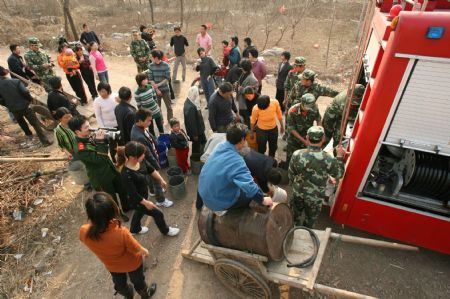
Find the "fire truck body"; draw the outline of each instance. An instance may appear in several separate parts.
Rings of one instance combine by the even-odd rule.
[[[440,6],[448,9],[448,1],[436,1],[434,11],[401,11],[395,29],[391,29],[391,22],[387,20],[388,13],[381,12],[379,7],[374,9],[365,45],[365,55],[361,62],[360,83],[366,84],[366,91],[350,136],[350,146],[351,154],[346,163],[346,172],[339,185],[331,210],[331,216],[334,221],[380,235],[450,254],[450,27],[450,10],[439,10]]]

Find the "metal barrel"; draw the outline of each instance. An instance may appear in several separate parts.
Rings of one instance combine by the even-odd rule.
[[[169,185],[170,191],[174,199],[180,199],[184,197],[186,193],[184,176],[180,175],[175,175],[170,177],[169,178]]]
[[[167,174],[170,180],[171,177],[176,176],[182,176],[183,174],[183,172],[181,168],[177,166],[172,166],[167,169]]]
[[[274,261],[279,261],[283,259],[283,252],[282,247],[283,241],[287,233],[293,226],[293,222],[292,215],[287,205],[283,203],[277,203],[266,213],[259,213],[250,208],[241,208],[228,210],[226,214],[222,216],[217,216],[209,210],[204,208],[201,213],[198,220],[198,227],[201,238],[207,244],[245,251],[265,256]]]

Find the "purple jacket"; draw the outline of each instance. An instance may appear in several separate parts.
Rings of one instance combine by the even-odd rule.
[[[253,62],[252,63],[252,70],[254,75],[258,81],[260,86],[262,81],[266,76],[267,72],[266,67],[264,62],[258,59],[257,61]]]

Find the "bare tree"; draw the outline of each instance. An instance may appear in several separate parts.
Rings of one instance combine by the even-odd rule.
[[[154,24],[154,11],[153,4],[153,0],[148,0],[150,8],[151,17],[152,25]]]
[[[333,15],[331,23],[329,32],[327,48],[326,57],[326,62],[325,66],[326,68],[328,67],[328,63],[329,51],[332,34],[332,30],[333,30],[336,13],[336,3],[334,3],[333,10]]]
[[[180,0],[180,25],[182,28],[184,21],[184,0]]]
[[[262,50],[266,49],[268,42],[269,38],[274,30],[274,26],[278,18],[278,13],[273,5],[269,5],[269,6],[265,8],[263,12],[264,30],[265,39],[264,44],[262,48]]]
[[[70,8],[70,0],[64,0],[63,4],[63,8],[65,23],[65,27],[67,39],[69,36],[67,21],[70,25],[71,31],[72,31],[72,35],[74,40],[78,40],[78,34],[73,19],[71,15]]]
[[[290,47],[292,48],[293,46],[295,36],[297,29],[298,26],[303,19],[308,9],[310,4],[310,0],[305,0],[302,9],[299,8],[301,7],[295,6],[291,6],[286,9],[287,15],[290,20],[291,33],[290,37],[291,43]],[[299,3],[300,2],[294,1],[295,3]]]

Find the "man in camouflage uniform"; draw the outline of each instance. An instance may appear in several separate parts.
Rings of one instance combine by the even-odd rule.
[[[313,126],[307,132],[308,148],[295,151],[289,165],[289,180],[293,190],[293,194],[289,202],[290,208],[293,214],[295,225],[301,225],[300,218],[304,210],[305,212],[305,219],[302,226],[312,228],[321,210],[323,200],[326,199],[325,190],[329,176],[336,178],[342,177],[344,170],[344,164],[342,161],[345,154],[343,147],[338,147],[336,159],[321,149],[325,140],[323,127]]]
[[[290,95],[291,92],[295,84],[299,81],[301,77],[300,76],[305,69],[306,67],[306,59],[300,56],[295,58],[294,63],[294,68],[289,72],[284,84],[284,91],[285,89],[284,98],[284,102],[283,104],[287,110],[288,111],[291,106]]]
[[[321,125],[321,118],[316,102],[316,98],[310,93],[303,95],[300,102],[290,108],[287,119],[288,135],[287,140],[287,149],[286,162],[288,165],[292,155],[296,150],[306,148],[307,146],[307,142],[306,137],[308,129],[314,125],[314,121],[316,121],[317,125]]]
[[[28,66],[35,72],[38,77],[42,82],[44,87],[47,92],[50,92],[52,89],[49,84],[49,79],[55,76],[53,69],[54,65],[49,55],[44,52],[40,50],[41,45],[38,38],[32,37],[28,39],[30,50],[25,53],[24,58]]]
[[[309,93],[313,94],[316,99],[320,96],[335,97],[339,92],[330,87],[322,85],[316,82],[314,82],[316,75],[314,71],[307,69],[302,72],[301,80],[297,82],[294,86],[292,90],[290,100],[291,98],[292,106],[299,102],[301,98],[304,94]]]
[[[134,30],[132,34],[133,35],[133,39],[130,46],[130,53],[134,59],[137,65],[138,74],[139,73],[146,71],[148,68],[150,49],[147,42],[141,38],[141,34],[136,30]]]
[[[346,103],[347,91],[343,91],[336,96],[326,110],[323,119],[323,125],[325,132],[326,142],[324,143],[324,147],[333,137],[333,147],[336,147],[341,137],[341,125],[342,117]],[[360,84],[356,84],[351,104],[348,118],[349,122],[353,122],[356,118],[361,101],[365,91],[365,87]]]

